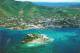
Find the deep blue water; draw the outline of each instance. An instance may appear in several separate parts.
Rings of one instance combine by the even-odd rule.
[[[67,28],[55,29],[51,28],[43,29],[38,29],[24,30],[11,30],[3,28],[0,28],[0,49],[1,51],[3,48],[3,52],[6,53],[80,53],[80,29],[76,28]],[[16,47],[18,48],[13,47],[13,49],[9,50],[7,50],[11,48],[11,46],[13,46],[17,43],[18,44],[23,37],[24,39],[25,34],[29,34],[27,33],[40,33],[45,34],[50,37],[54,38],[54,39],[53,43],[43,46],[36,47],[30,48],[22,48]]]
[[[53,3],[47,2],[33,2],[33,4],[41,6],[45,6],[54,7],[80,7],[80,2],[51,2]]]

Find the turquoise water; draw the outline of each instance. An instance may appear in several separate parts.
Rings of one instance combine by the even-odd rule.
[[[3,48],[3,51],[1,52],[6,53],[80,53],[80,29],[76,28],[67,28],[55,29],[51,28],[43,29],[37,29],[23,30],[11,30],[3,28],[0,28],[0,49],[2,50]],[[51,43],[46,45],[42,45],[37,47],[33,47],[27,48],[29,47],[22,48],[17,45],[19,42],[20,44],[20,41],[24,38],[25,34],[29,34],[27,33],[36,33],[45,34],[49,37],[54,38],[54,41]]]

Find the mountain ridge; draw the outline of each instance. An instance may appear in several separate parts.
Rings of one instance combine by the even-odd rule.
[[[67,16],[70,12],[70,14],[74,14],[76,13],[74,12],[79,13],[80,11],[79,9],[75,9],[74,7],[67,6],[69,7],[55,7],[41,6],[35,5],[34,3],[30,2],[22,2],[10,0],[5,0],[7,1],[3,2],[5,4],[1,5],[0,6],[0,16],[22,16],[33,17],[42,17],[40,16],[47,17],[51,17],[57,15],[64,16],[65,13]],[[22,12],[22,15],[20,15],[19,11],[20,12]],[[0,0],[2,1],[4,0]],[[62,12],[63,14],[61,14]],[[2,3],[1,2],[1,4],[2,4]]]

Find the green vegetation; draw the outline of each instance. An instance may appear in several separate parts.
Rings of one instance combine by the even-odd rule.
[[[30,17],[28,18],[33,17],[42,17],[40,16],[47,17],[52,17],[56,16],[61,17],[66,17],[66,16],[70,17],[75,15],[76,17],[77,15],[80,16],[79,13],[80,13],[80,9],[79,11],[80,8],[73,8],[71,7],[72,8],[68,7],[70,8],[66,7],[61,7],[63,8],[57,7],[47,7],[39,6],[35,6],[33,3],[29,2],[20,2],[12,0],[5,0],[7,1],[3,0],[3,1],[1,0],[0,1],[1,2],[2,1],[2,3],[0,3],[0,15],[0,16],[4,15],[2,16],[20,16],[24,15],[22,16]],[[19,13],[22,9],[23,12],[22,15]]]
[[[27,34],[23,40],[24,42],[22,43],[26,43],[29,42],[38,38],[41,38],[39,36],[41,35],[35,34],[29,34],[28,36]]]
[[[65,24],[70,27],[74,26],[72,27],[79,26],[80,26],[80,21],[79,23],[80,18],[79,20],[80,16],[80,8],[74,7],[51,7],[41,6],[37,6],[30,2],[19,2],[12,0],[5,0],[7,1],[3,0],[0,0],[0,26],[9,27],[7,28],[12,27],[16,27],[17,26],[24,29],[24,28],[28,28],[29,27],[25,25],[30,24],[34,24],[35,25],[39,24],[43,25],[45,24],[41,22],[41,23],[37,21],[39,21],[46,20],[44,18],[48,19],[46,18],[54,20],[55,19],[59,20],[59,25],[65,25],[64,23],[67,23]],[[68,22],[66,22],[67,19]],[[66,26],[62,26],[64,27]],[[21,25],[22,24],[24,25]]]

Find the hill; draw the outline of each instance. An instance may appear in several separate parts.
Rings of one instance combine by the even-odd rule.
[[[0,9],[3,9],[1,10],[0,11],[4,11],[3,12],[5,11],[4,15],[11,16],[18,16],[19,11],[22,9],[26,12],[27,10],[27,13],[32,6],[29,1],[29,4],[28,2],[24,2],[23,4],[23,2],[19,2],[11,0],[7,0],[2,3],[1,4]],[[27,7],[27,8],[26,9],[26,7]],[[0,14],[1,14],[1,13],[0,12]],[[24,12],[24,14],[25,14],[25,13]]]
[[[80,12],[79,8],[70,7],[72,8],[68,7],[55,7],[41,6],[35,5],[34,3],[28,2],[22,2],[11,0],[5,0],[7,1],[3,0],[0,0],[1,4],[0,2],[0,16],[23,16],[32,17],[30,16],[35,17],[43,16],[47,17],[51,17],[55,15],[59,16],[57,15],[63,16],[71,14],[74,15],[76,12],[78,14]],[[59,4],[58,3],[58,5],[59,5]]]

